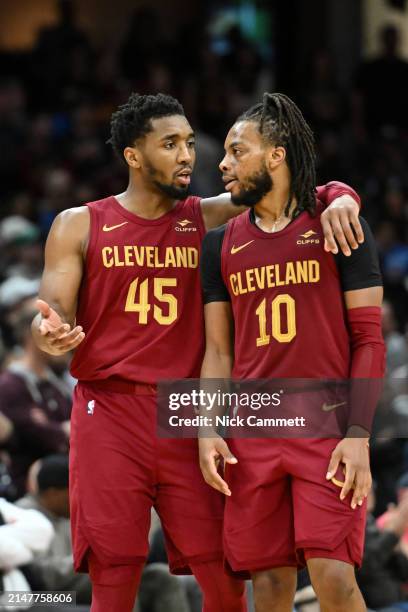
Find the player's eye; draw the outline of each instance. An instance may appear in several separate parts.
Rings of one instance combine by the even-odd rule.
[[[244,152],[240,149],[233,149],[233,152],[236,157],[241,155]]]
[[[193,148],[195,147],[195,141],[193,140],[188,142],[188,147]]]
[[[174,142],[168,141],[170,142],[165,143],[164,146],[167,149],[173,149],[175,146]]]

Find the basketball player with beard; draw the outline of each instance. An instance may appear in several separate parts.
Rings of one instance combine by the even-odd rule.
[[[227,202],[229,195],[205,200],[188,195],[195,158],[194,134],[180,103],[167,95],[145,96],[134,94],[111,118],[111,145],[129,166],[129,183],[126,192],[59,213],[49,233],[45,253],[45,265],[38,304],[40,312],[33,323],[33,333],[39,347],[52,354],[61,354],[76,348],[71,370],[79,382],[75,389],[72,419],[70,462],[70,500],[75,569],[89,572],[93,585],[92,612],[124,612],[131,611],[147,552],[151,507],[157,508],[165,534],[170,567],[174,573],[193,572],[202,588],[205,612],[240,612],[246,609],[243,584],[222,572],[222,538],[223,496],[204,485],[197,463],[197,443],[193,440],[174,441],[156,438],[156,384],[160,379],[198,377],[204,349],[203,308],[198,264],[202,240],[206,231],[241,211]],[[341,223],[353,246],[357,246],[349,221],[358,229],[358,205],[350,198],[340,197],[326,220],[329,242],[335,233],[347,251]],[[330,184],[320,189],[321,197],[329,202],[351,191],[345,185]]]
[[[205,236],[202,253],[202,278],[205,305],[206,349],[201,378],[238,380],[278,378],[323,379],[371,379],[370,388],[377,389],[384,374],[385,351],[381,331],[382,283],[374,240],[366,222],[361,219],[366,242],[349,257],[325,252],[320,224],[322,205],[315,191],[315,152],[312,132],[294,102],[282,94],[264,94],[263,102],[246,111],[233,125],[225,141],[226,154],[220,165],[226,187],[235,204],[246,204],[250,209]],[[323,612],[363,612],[366,608],[355,579],[354,568],[361,563],[364,543],[366,499],[371,483],[366,429],[375,406],[375,393],[364,398],[366,412],[352,402],[345,439],[321,438],[254,439],[230,438],[229,445],[217,435],[199,440],[201,468],[206,482],[226,495],[224,522],[224,547],[226,560],[234,572],[248,572],[253,579],[256,612],[292,612],[297,568],[306,564]],[[224,479],[217,471],[221,458],[227,462]],[[344,466],[345,476],[336,474],[339,466]]]

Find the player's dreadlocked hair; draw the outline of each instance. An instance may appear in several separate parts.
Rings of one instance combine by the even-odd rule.
[[[140,95],[136,93],[132,93],[127,102],[119,107],[117,111],[112,114],[111,121],[111,136],[107,143],[111,144],[114,150],[119,157],[123,160],[123,151],[128,146],[132,146],[135,142],[152,130],[151,120],[154,119],[174,115],[185,115],[182,105],[174,97],[160,93],[156,95]]]
[[[278,146],[283,146],[286,150],[286,159],[290,172],[291,177],[289,199],[284,213],[288,215],[292,198],[296,196],[297,204],[293,217],[306,210],[314,214],[316,205],[315,198],[316,179],[314,137],[300,110],[292,100],[283,94],[277,93],[264,93],[263,102],[252,107],[241,115],[238,120],[253,121],[258,123],[260,133],[267,144],[273,143]]]

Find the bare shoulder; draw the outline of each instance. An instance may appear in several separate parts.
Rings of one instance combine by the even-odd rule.
[[[64,244],[84,251],[86,247],[88,240],[90,224],[90,214],[87,206],[78,206],[63,211],[58,214],[54,220],[48,236],[48,242],[58,241],[60,245]]]
[[[54,224],[73,229],[80,230],[89,231],[90,219],[90,215],[88,206],[80,206],[67,209],[58,214],[54,221]]]

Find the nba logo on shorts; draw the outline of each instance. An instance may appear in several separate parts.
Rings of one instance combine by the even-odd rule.
[[[89,415],[93,415],[94,411],[95,404],[95,400],[92,400],[88,402],[88,408],[87,412]]]

